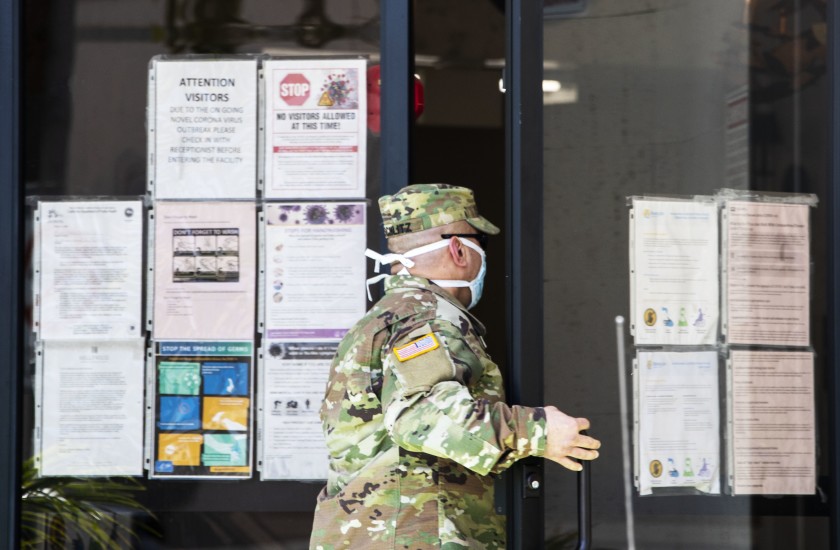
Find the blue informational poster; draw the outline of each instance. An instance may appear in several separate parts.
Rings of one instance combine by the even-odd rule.
[[[249,370],[249,365],[245,362],[203,362],[201,369],[201,373],[203,378],[204,390],[204,394],[209,395],[236,395],[243,396],[248,395],[249,389],[249,382],[248,378]]]
[[[246,479],[252,476],[252,394],[253,341],[166,341],[156,343],[156,419],[155,424],[152,478],[209,478]]]
[[[161,430],[183,431],[192,430],[196,430],[201,427],[200,412],[200,405],[198,397],[183,397],[165,396],[160,398],[160,410],[158,426]]]

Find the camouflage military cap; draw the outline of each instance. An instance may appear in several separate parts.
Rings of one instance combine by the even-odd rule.
[[[438,183],[434,184],[416,184],[405,187],[393,195],[385,195],[379,199],[379,205],[384,224],[385,237],[421,231],[463,220],[479,231],[493,235],[500,233],[500,229],[480,215],[477,208],[472,190],[464,187]]]

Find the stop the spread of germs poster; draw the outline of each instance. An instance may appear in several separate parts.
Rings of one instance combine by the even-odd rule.
[[[155,414],[153,445],[152,477],[195,477],[246,478],[251,476],[251,401],[253,344],[249,342],[173,342],[158,342],[156,355]]]

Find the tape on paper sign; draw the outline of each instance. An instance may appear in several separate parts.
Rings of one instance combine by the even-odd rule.
[[[394,349],[394,352],[399,361],[403,362],[407,360],[431,351],[439,347],[439,343],[432,332],[403,346]]]

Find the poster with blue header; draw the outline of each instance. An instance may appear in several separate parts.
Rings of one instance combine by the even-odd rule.
[[[253,468],[253,433],[252,410],[253,376],[253,342],[199,342],[161,341],[156,344],[155,414],[151,477],[166,478],[203,478],[240,479],[251,477]]]

